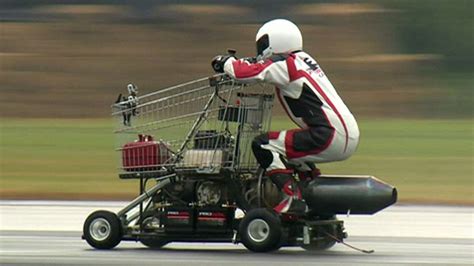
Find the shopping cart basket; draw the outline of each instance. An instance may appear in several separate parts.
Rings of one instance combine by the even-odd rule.
[[[251,144],[254,137],[269,130],[274,96],[272,89],[262,84],[249,85],[236,82],[224,74],[199,79],[156,91],[133,99],[118,102],[112,106],[112,115],[116,121],[117,151],[119,159],[119,178],[158,177],[172,173],[185,174],[208,174],[217,175],[224,170],[240,173],[256,173],[258,166],[251,150]]]

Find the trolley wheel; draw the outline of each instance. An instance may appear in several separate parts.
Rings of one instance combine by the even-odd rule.
[[[337,241],[323,234],[324,235],[319,235],[317,239],[312,239],[310,244],[300,246],[304,249],[308,251],[321,251],[329,249],[334,246],[337,242]],[[327,225],[316,231],[324,230],[326,232],[332,235],[337,236],[339,235],[339,227],[334,225]],[[334,218],[331,219],[335,219],[335,216]]]
[[[83,233],[84,237],[88,244],[97,249],[111,249],[118,245],[121,241],[122,233],[121,223],[119,219],[116,214],[108,211],[99,210],[92,213],[88,216],[84,224],[83,229]]]
[[[159,225],[160,221],[158,217],[155,216],[155,212],[151,211],[143,212],[143,216],[141,224],[142,229],[146,232],[153,232],[155,226]],[[169,243],[169,241],[156,238],[140,238],[139,241],[144,245],[150,248],[154,249],[158,249],[164,246]]]
[[[169,243],[168,241],[157,239],[140,239],[139,241],[144,245],[152,249],[159,249]]]
[[[320,240],[314,241],[314,242],[307,245],[302,245],[301,247],[306,250],[309,251],[321,251],[329,249],[335,245],[336,243],[336,241],[331,239],[325,238]]]
[[[242,220],[239,227],[239,232],[241,241],[247,249],[256,252],[267,252],[276,250],[280,248],[282,236],[283,235],[281,223],[279,218],[275,213],[263,208],[257,208],[249,211]]]

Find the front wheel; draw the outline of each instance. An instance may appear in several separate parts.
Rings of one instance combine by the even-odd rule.
[[[279,217],[274,213],[266,209],[260,208],[251,210],[245,215],[240,224],[239,231],[241,241],[247,249],[256,252],[266,252],[276,250],[280,248],[282,236],[282,229]]]
[[[95,211],[87,217],[83,227],[83,235],[88,244],[97,249],[112,249],[120,243],[122,235],[122,230],[120,221],[116,214],[108,211]]]

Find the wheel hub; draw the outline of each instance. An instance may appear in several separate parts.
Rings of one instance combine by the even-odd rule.
[[[106,219],[102,218],[97,218],[90,224],[89,229],[90,235],[97,241],[102,241],[109,237],[111,230],[111,226],[109,222]]]
[[[270,228],[268,224],[265,220],[261,219],[255,219],[249,223],[247,230],[247,232],[251,240],[255,242],[261,242],[265,241],[268,237],[270,233]]]

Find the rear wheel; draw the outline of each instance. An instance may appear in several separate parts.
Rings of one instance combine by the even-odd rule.
[[[311,243],[306,245],[302,245],[302,248],[309,251],[320,251],[329,249],[335,245],[338,242],[326,234],[329,234],[333,236],[339,237],[343,235],[342,228],[338,225],[326,225],[324,226],[316,227],[312,230],[313,234],[311,238]]]
[[[164,246],[170,242],[162,240],[156,239],[140,239],[139,241],[144,245],[152,249],[159,249],[163,247]]]
[[[241,241],[247,249],[256,252],[266,252],[276,250],[280,248],[282,235],[282,229],[279,217],[275,214],[267,209],[260,208],[251,210],[245,215],[240,224],[239,231]]]
[[[323,238],[325,239],[317,240],[316,240],[310,244],[306,245],[303,245],[302,248],[308,251],[320,251],[329,249],[335,245],[336,243],[336,241],[331,239]]]
[[[100,249],[109,249],[113,248],[119,244],[121,240],[122,234],[121,224],[119,219],[116,214],[108,211],[95,211],[87,217],[83,227],[83,233],[84,237],[88,244],[95,248]]]
[[[141,226],[143,231],[147,233],[153,233],[153,231],[160,227],[160,220],[156,215],[155,217],[155,212],[145,212],[142,219]],[[144,245],[150,248],[154,249],[158,249],[169,243],[169,241],[164,240],[156,238],[141,238],[139,241]]]

